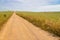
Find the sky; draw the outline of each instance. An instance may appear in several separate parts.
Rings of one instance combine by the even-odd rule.
[[[42,11],[40,12],[47,11],[60,11],[60,0],[0,0],[0,11],[8,10],[19,11],[32,11],[39,12]]]

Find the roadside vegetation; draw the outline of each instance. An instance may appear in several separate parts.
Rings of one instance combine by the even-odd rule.
[[[2,26],[8,19],[12,14],[12,12],[8,11],[0,11],[0,31],[2,27]]]
[[[40,28],[44,30],[54,34],[55,35],[60,37],[60,12],[16,12],[17,14],[18,15],[22,17],[30,22]]]

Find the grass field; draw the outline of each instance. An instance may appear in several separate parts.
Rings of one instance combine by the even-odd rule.
[[[2,26],[8,19],[12,14],[12,12],[8,11],[0,11],[0,31],[2,27]]]
[[[30,22],[40,28],[54,34],[58,36],[60,36],[60,12],[16,12],[17,14],[18,15],[22,17]]]

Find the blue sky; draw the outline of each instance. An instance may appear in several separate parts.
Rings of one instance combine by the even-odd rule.
[[[11,10],[24,11],[60,11],[60,0],[0,0],[0,9],[1,11],[6,10]]]

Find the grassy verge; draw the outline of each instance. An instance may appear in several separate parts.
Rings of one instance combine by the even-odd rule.
[[[40,28],[54,34],[60,37],[60,12],[17,12],[17,16],[18,15],[22,17],[30,22]]]
[[[2,26],[8,19],[12,14],[12,12],[8,11],[0,11],[0,31],[2,27]]]

